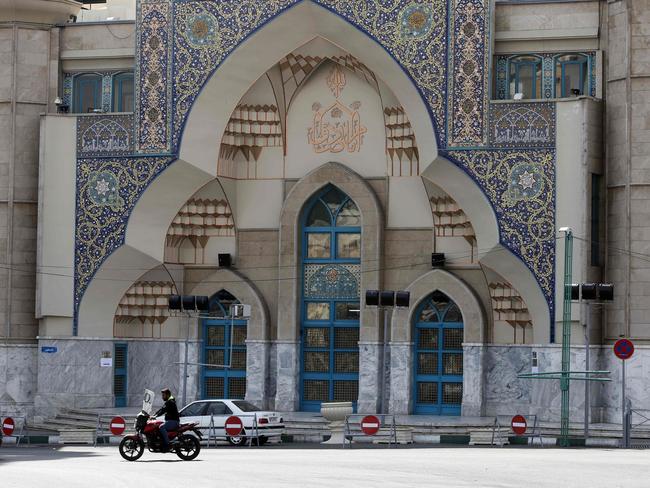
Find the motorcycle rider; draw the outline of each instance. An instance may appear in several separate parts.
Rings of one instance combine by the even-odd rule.
[[[163,388],[161,392],[164,404],[155,414],[155,418],[165,413],[165,422],[159,429],[162,440],[162,448],[163,452],[169,450],[169,440],[168,431],[178,430],[180,418],[175,399],[172,395],[170,388]]]

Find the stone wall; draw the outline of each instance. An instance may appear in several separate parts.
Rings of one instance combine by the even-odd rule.
[[[650,269],[648,254],[650,247],[650,220],[648,216],[648,203],[650,199],[650,51],[648,23],[650,19],[650,8],[646,2],[632,0],[608,3],[608,62],[606,71],[607,125],[607,178],[608,224],[607,241],[609,249],[608,256],[607,279],[615,284],[616,297],[607,314],[608,325],[603,339],[612,340],[620,336],[626,336],[639,340],[650,340],[650,322],[647,296],[650,292]]]
[[[52,107],[57,91],[59,57],[58,52],[58,28],[38,27],[30,24],[8,23],[0,26],[0,57],[3,67],[0,77],[0,265],[0,321],[3,325],[0,329],[0,336],[15,338],[22,342],[35,339],[37,332],[37,322],[34,316],[35,300],[36,223],[38,190],[39,132],[39,115]]]
[[[37,345],[16,345],[0,344],[0,416],[29,413],[37,390]]]
[[[183,364],[185,356],[184,342],[180,340],[159,341],[143,339],[129,340],[66,338],[40,338],[39,349],[44,346],[56,348],[56,352],[34,354],[34,362],[38,364],[38,375],[34,374],[34,381],[38,384],[35,405],[38,414],[51,417],[59,408],[78,408],[82,409],[109,408],[114,407],[113,380],[115,367],[100,367],[100,358],[107,352],[114,360],[114,343],[127,343],[127,406],[140,406],[145,388],[156,391],[156,405],[161,403],[159,391],[164,387],[169,387],[180,403],[183,396],[182,386]],[[187,403],[199,398],[199,369],[195,364],[188,366]],[[188,350],[188,363],[198,363],[199,349],[195,340],[190,340]]]

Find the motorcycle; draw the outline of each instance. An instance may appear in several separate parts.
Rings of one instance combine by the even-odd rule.
[[[141,457],[146,446],[150,452],[174,452],[180,458],[187,461],[195,459],[201,450],[200,441],[202,435],[197,427],[199,423],[180,424],[177,430],[168,432],[170,442],[169,451],[162,451],[162,439],[159,429],[164,422],[151,417],[144,409],[138,414],[134,425],[136,433],[124,437],[119,445],[119,453],[125,460],[135,461]]]

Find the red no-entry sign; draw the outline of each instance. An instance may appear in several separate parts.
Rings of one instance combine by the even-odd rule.
[[[2,430],[3,434],[7,436],[11,436],[13,432],[15,427],[15,423],[13,419],[10,417],[6,417],[2,423]]]
[[[121,416],[116,416],[111,420],[110,425],[109,427],[112,434],[118,436],[122,434],[125,430],[126,425],[125,422],[124,418],[120,417]]]
[[[515,415],[511,421],[511,426],[514,433],[518,435],[522,435],[526,432],[527,426],[526,418],[521,415]]]
[[[379,431],[380,427],[380,422],[379,418],[373,415],[366,415],[361,421],[361,429],[364,434],[369,436],[374,435]]]
[[[614,352],[617,357],[622,360],[627,360],[633,355],[634,351],[634,346],[633,342],[628,339],[618,339],[614,345]]]
[[[225,423],[225,430],[227,435],[232,436],[238,436],[241,432],[243,428],[243,424],[240,418],[236,416],[229,416]]]

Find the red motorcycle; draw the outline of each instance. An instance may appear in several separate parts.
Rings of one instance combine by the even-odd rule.
[[[164,421],[152,419],[148,413],[141,411],[136,418],[135,425],[136,434],[128,435],[123,438],[119,445],[119,453],[125,460],[135,461],[141,457],[146,446],[150,452],[167,452],[162,450],[162,438],[159,430]],[[187,461],[195,459],[201,450],[200,441],[202,435],[197,428],[198,423],[190,423],[188,424],[181,424],[177,430],[168,432],[170,443],[168,452],[175,452],[178,457]]]

